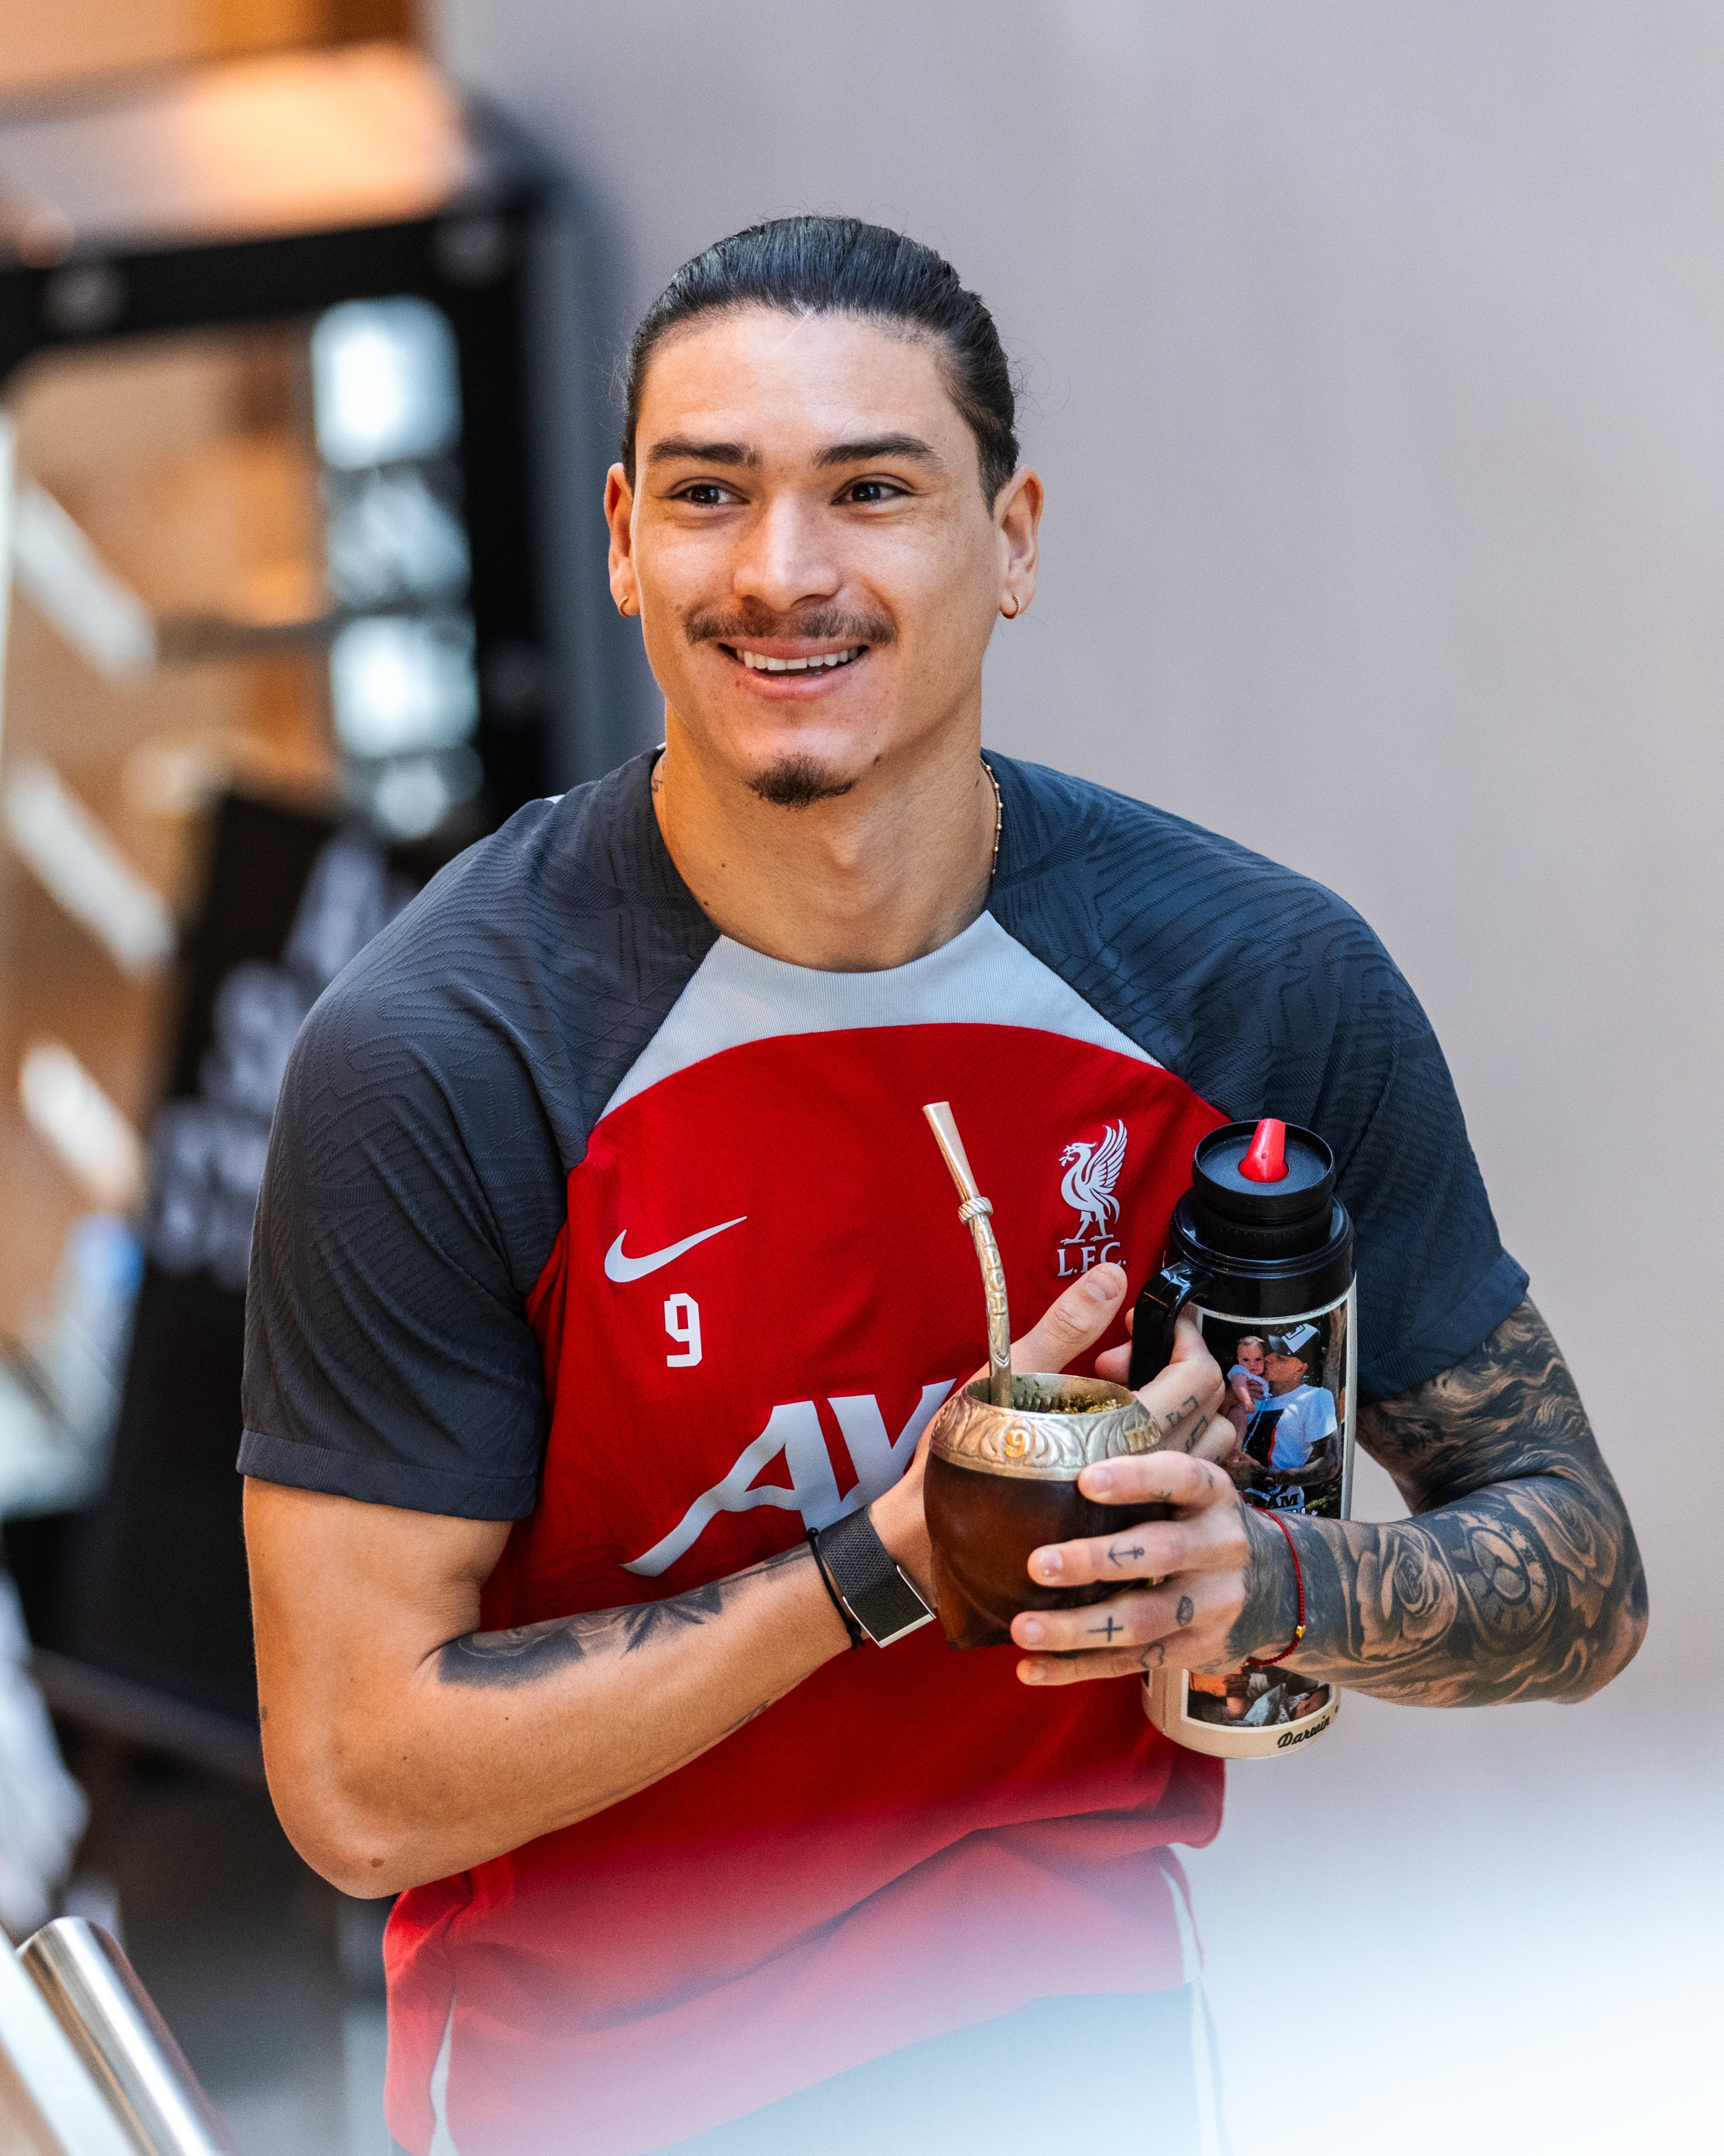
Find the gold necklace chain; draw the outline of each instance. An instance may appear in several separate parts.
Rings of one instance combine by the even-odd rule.
[[[989,874],[990,886],[997,872],[1003,825],[1003,798],[996,776],[984,756],[982,759],[982,764],[993,789],[996,805],[996,818]]]

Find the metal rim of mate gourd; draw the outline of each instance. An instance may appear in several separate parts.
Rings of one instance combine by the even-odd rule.
[[[1161,1437],[1152,1419],[1131,1390],[1101,1380],[1049,1373],[1016,1373],[1013,1378],[1013,1404],[1008,1409],[989,1401],[986,1379],[973,1380],[952,1396],[936,1417],[930,1443],[931,1454],[948,1464],[988,1474],[1051,1481],[1074,1481],[1085,1467],[1107,1460],[1157,1450]]]

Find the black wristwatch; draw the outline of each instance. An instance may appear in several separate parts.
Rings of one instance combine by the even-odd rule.
[[[854,1628],[859,1627],[877,1646],[885,1647],[931,1621],[935,1614],[889,1553],[863,1509],[806,1537],[847,1622],[852,1625],[853,1644],[859,1644]]]

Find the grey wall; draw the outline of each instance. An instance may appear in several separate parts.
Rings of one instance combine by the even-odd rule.
[[[444,0],[442,46],[454,69],[523,115],[575,173],[613,246],[613,319],[586,326],[569,362],[596,380],[610,338],[693,250],[763,213],[839,206],[906,226],[945,249],[991,301],[1029,376],[1028,446],[1050,490],[1042,593],[1023,624],[1002,627],[989,666],[989,738],[1159,800],[1316,874],[1366,911],[1424,995],[1449,1050],[1505,1232],[1563,1339],[1646,1532],[1658,1621],[1631,1696],[1679,1677],[1701,1608],[1702,1489],[1716,1419],[1721,1148],[1708,1124],[1721,1060],[1717,863],[1724,578],[1724,13],[1703,5],[1465,0],[1289,5],[1207,0],[839,0],[605,8],[562,0]],[[651,712],[618,696],[617,739],[650,738]]]

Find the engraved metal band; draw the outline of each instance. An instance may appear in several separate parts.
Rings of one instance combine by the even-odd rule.
[[[948,1463],[993,1474],[1042,1480],[1073,1480],[1085,1467],[1106,1460],[1155,1451],[1161,1445],[1161,1432],[1139,1402],[1127,1394],[1116,1408],[1082,1414],[1049,1409],[1038,1412],[1026,1406],[1002,1409],[976,1396],[980,1388],[968,1388],[938,1416],[931,1440],[931,1452]]]

